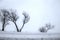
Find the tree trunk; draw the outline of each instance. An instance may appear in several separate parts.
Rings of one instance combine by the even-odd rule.
[[[2,30],[3,31],[4,31],[4,27],[5,23],[3,23]]]
[[[15,21],[14,23],[16,27],[18,33],[19,31],[18,27]]]
[[[4,31],[5,23],[5,17],[3,23],[2,27],[2,31]]]
[[[20,30],[20,32],[21,32],[24,26],[24,22]]]

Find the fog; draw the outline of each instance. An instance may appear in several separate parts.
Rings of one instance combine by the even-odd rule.
[[[23,29],[22,32],[28,32],[28,33],[40,33],[39,30],[40,27],[44,26],[45,24],[50,23],[55,26],[54,28],[48,31],[48,33],[59,33],[60,32],[59,30],[60,30],[60,18],[59,17],[60,17],[60,0],[0,0],[0,10],[1,8],[10,9],[12,8],[12,9],[16,9],[17,10],[17,14],[19,16],[19,19],[17,20],[17,24],[20,30],[21,26],[22,26],[23,15],[22,14],[23,11],[26,11],[30,15],[30,19],[29,22],[25,24],[24,28]],[[7,27],[5,28],[5,31],[11,31],[11,32],[15,31],[16,32],[16,28],[14,27],[15,25],[11,21],[9,25],[7,25]],[[10,24],[12,24],[10,25]],[[1,25],[1,24],[0,24]],[[0,26],[1,27],[1,26]],[[1,28],[0,29],[1,29]]]

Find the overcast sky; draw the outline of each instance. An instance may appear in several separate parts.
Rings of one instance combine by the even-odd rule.
[[[12,9],[16,9],[18,13],[17,14],[19,16],[19,19],[17,20],[17,24],[19,28],[19,30],[22,24],[23,15],[22,14],[23,11],[26,11],[30,15],[30,19],[29,22],[27,24],[26,23],[23,29],[22,32],[29,32],[29,33],[39,33],[39,31],[38,30],[40,27],[44,26],[45,24],[50,23],[55,26],[55,28],[48,31],[49,33],[55,33],[56,32],[56,33],[59,32],[60,29],[60,18],[59,18],[60,17],[60,0],[0,0],[0,8],[6,8],[6,9],[9,9],[12,8]],[[5,31],[16,31],[15,25],[12,22],[10,22],[10,25],[7,25],[7,27],[5,28]],[[7,29],[8,28],[8,29]]]

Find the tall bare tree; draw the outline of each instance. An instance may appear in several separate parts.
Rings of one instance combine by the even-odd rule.
[[[2,29],[3,32],[5,27],[8,23],[8,21],[12,21],[15,25],[18,32],[19,32],[18,26],[17,26],[16,22],[19,17],[16,15],[16,11],[15,11],[12,9],[6,10],[8,9],[1,9],[0,12],[0,16],[2,24],[3,22]]]
[[[9,16],[11,22],[12,21],[15,25],[18,32],[19,32],[18,26],[17,26],[16,22],[19,17],[17,16],[16,11],[16,10],[11,9],[10,12],[11,10],[10,14],[10,18]]]
[[[30,16],[25,12],[23,12],[24,17],[23,24],[20,30],[20,32],[21,32],[25,24],[30,20]]]
[[[1,9],[0,12],[1,22],[3,23],[2,27],[2,31],[4,31],[4,29],[9,20],[8,15],[9,17],[9,11],[5,9]]]

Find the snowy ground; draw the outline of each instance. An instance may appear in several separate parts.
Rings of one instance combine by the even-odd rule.
[[[1,32],[0,30],[0,40],[60,40],[60,33],[46,33],[34,34],[25,33],[15,32],[9,32],[11,33],[7,32]]]

